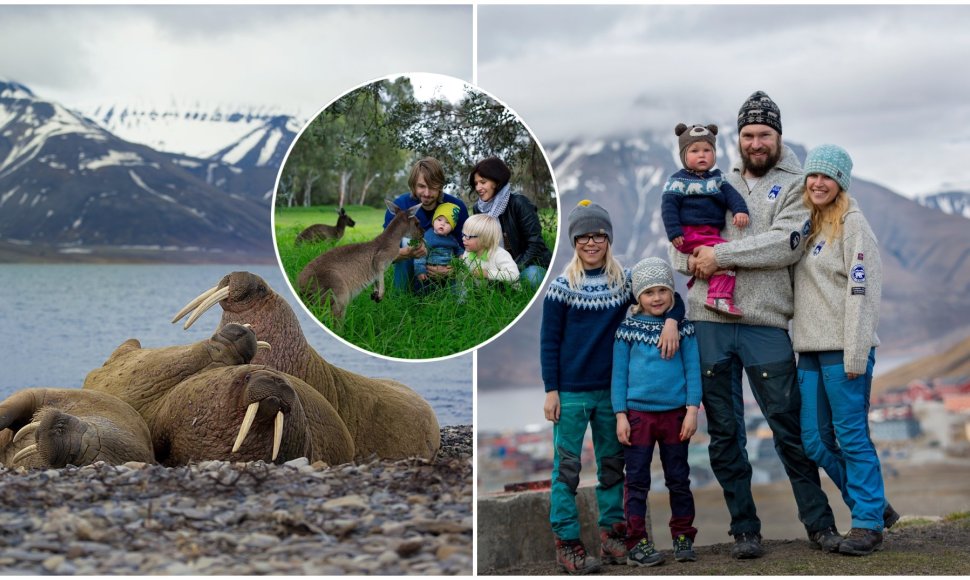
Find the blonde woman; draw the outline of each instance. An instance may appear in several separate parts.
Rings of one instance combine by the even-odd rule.
[[[891,526],[900,517],[885,500],[879,457],[869,435],[868,422],[869,399],[874,363],[882,279],[882,268],[876,238],[854,199],[848,193],[853,162],[845,150],[835,145],[822,145],[810,151],[806,159],[803,203],[812,212],[804,256],[795,266],[793,336],[794,350],[799,353],[798,380],[802,400],[801,415],[802,440],[807,455],[824,469],[839,489],[852,515],[852,530],[830,550],[852,555],[865,555],[882,548],[883,528]]]

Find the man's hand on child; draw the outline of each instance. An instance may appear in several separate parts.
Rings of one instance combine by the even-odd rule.
[[[682,236],[678,236],[671,240],[672,245],[676,248],[680,248],[683,245],[684,241],[684,237]]]
[[[617,437],[620,443],[624,445],[630,445],[630,436],[631,428],[627,416],[625,412],[616,413],[616,421],[617,425],[616,429]]]
[[[741,228],[745,228],[749,223],[749,218],[748,214],[744,213],[738,213],[733,216],[733,223],[736,227]]]
[[[698,408],[695,406],[688,406],[686,415],[683,422],[680,437],[681,441],[687,441],[697,432],[697,418]]]
[[[661,357],[666,360],[671,359],[676,354],[679,349],[679,333],[677,320],[671,319],[667,319],[664,323],[663,329],[661,333],[658,346],[661,351]]]
[[[560,401],[558,391],[550,391],[546,393],[544,405],[544,413],[546,420],[556,423],[558,423],[560,416]]]

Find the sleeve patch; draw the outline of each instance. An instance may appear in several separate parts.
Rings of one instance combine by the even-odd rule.
[[[803,226],[802,231],[802,235],[804,236],[808,236],[811,230],[811,222],[810,220],[806,220]]]
[[[865,295],[866,293],[866,288],[864,287],[852,287],[851,290],[851,295]]]
[[[864,265],[858,264],[851,269],[851,278],[854,282],[861,283],[866,281],[866,275]]]
[[[796,231],[791,233],[790,240],[790,246],[792,251],[796,250],[799,245],[801,240],[801,236],[799,232]]]
[[[859,261],[863,261],[864,259],[864,253],[861,252],[857,254],[857,260]]]

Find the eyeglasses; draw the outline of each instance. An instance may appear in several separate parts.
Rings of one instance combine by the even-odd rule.
[[[591,240],[596,243],[602,243],[608,241],[608,236],[605,234],[594,234],[590,235],[583,235],[575,237],[574,240],[575,244],[584,245],[590,242]]]
[[[464,239],[476,239],[480,236],[478,235],[472,235],[464,234],[463,232],[462,237]]]

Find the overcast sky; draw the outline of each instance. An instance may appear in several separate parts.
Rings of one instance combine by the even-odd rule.
[[[277,107],[284,112],[308,117],[345,91],[373,79],[401,72],[434,72],[472,81],[472,10],[470,6],[88,6],[0,6],[0,77],[24,83],[40,96],[74,107],[110,102],[236,104]]]
[[[970,191],[970,26],[970,6],[745,6],[479,6],[478,84],[501,99],[524,118],[542,142],[615,135],[647,127],[671,132],[678,122],[735,123],[738,108],[755,89],[767,92],[781,107],[784,138],[810,148],[829,141],[846,147],[855,162],[855,174],[876,181],[904,195],[926,193],[954,181]]]

